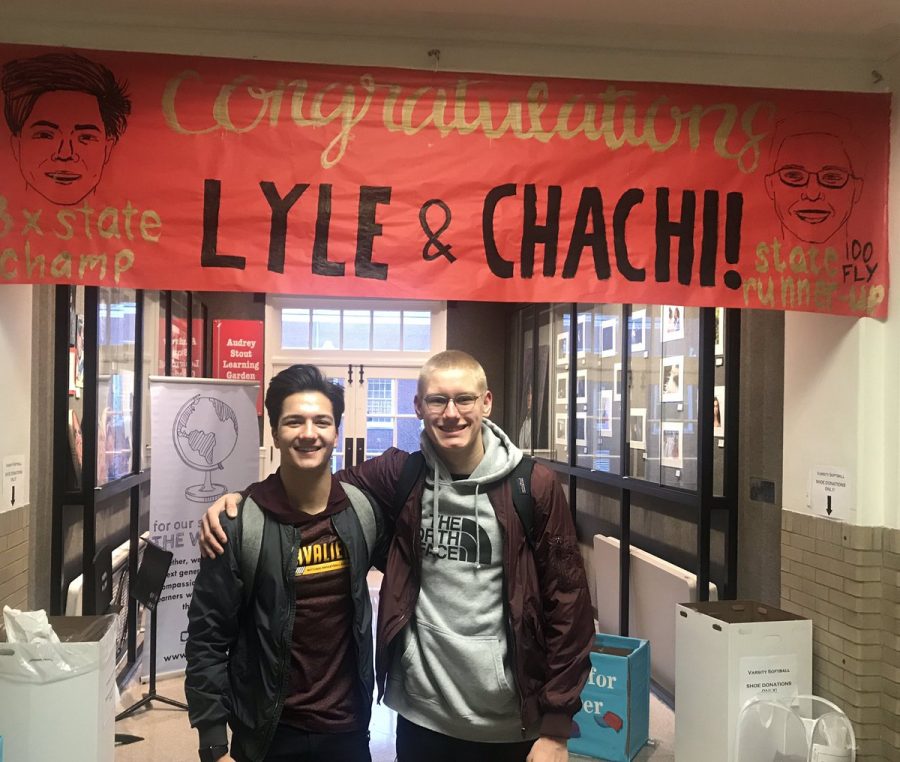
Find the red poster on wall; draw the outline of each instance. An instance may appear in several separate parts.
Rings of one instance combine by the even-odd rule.
[[[263,404],[264,326],[263,321],[247,320],[213,320],[213,378],[247,381],[257,381],[259,385],[259,392],[257,396],[257,413],[262,416]]]
[[[152,289],[225,290],[382,298],[556,302],[619,302],[741,307],[885,316],[889,283],[887,237],[890,95],[607,81],[349,67],[0,45],[5,120],[0,127],[0,282],[114,285]]]

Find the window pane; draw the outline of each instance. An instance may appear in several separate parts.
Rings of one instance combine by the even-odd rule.
[[[403,311],[403,351],[428,351],[431,346],[431,313],[426,311]]]
[[[397,406],[399,414],[415,415],[414,398],[417,392],[417,379],[397,379],[398,391]]]
[[[568,444],[569,440],[569,386],[570,360],[571,354],[569,341],[571,341],[569,306],[556,304],[553,308],[551,324],[551,335],[553,339],[553,368],[551,388],[551,397],[554,403],[552,407],[551,428],[553,434],[554,452],[553,459],[567,463],[569,456]]]
[[[110,321],[110,305],[103,301],[103,292],[101,292],[100,300],[98,304],[98,346],[104,346],[111,343],[109,335],[110,331],[109,325]]]
[[[105,340],[97,346],[98,371],[97,384],[97,449],[96,482],[99,486],[132,472],[133,405],[135,375],[133,338],[135,327],[126,323],[135,320],[135,291],[128,289],[115,289],[99,288],[98,295],[99,333]]]
[[[340,349],[340,322],[341,314],[340,310],[314,309],[312,315],[312,348],[319,349],[335,350]]]
[[[401,350],[401,313],[397,311],[374,311],[373,350]]]
[[[714,395],[713,400],[713,436],[715,440],[715,445],[713,451],[713,495],[724,496],[724,474],[725,468],[724,451],[726,396],[724,354],[725,356],[725,309],[717,306],[714,310],[714,351],[716,355]]]
[[[630,369],[628,436],[630,451],[630,476],[657,482],[660,476],[659,458],[660,408],[658,380],[658,363],[660,336],[659,307],[644,304],[634,304],[629,319],[628,345]]]
[[[366,435],[366,458],[376,457],[393,445],[393,430],[389,421],[388,425],[369,422],[367,426]]]
[[[551,378],[551,367],[555,367],[556,336],[552,322],[550,308],[538,308],[537,324],[539,345],[537,358],[538,372],[537,386],[534,392],[535,421],[531,424],[538,426],[536,449],[534,454],[549,458],[554,458],[555,439],[555,378]]]
[[[397,442],[396,446],[400,449],[410,452],[420,449],[420,435],[423,428],[422,422],[417,418],[400,418],[398,421]]]
[[[188,373],[187,360],[187,353],[188,309],[186,292],[175,290],[172,294],[171,339],[171,376],[187,377]]]
[[[699,390],[699,308],[665,304],[661,309],[660,320],[662,329],[660,359],[661,366],[657,380],[661,402],[659,449],[651,455],[659,455],[661,484],[692,489],[697,489],[697,425]]]
[[[624,379],[621,358],[622,331],[621,326],[622,309],[620,305],[578,305],[576,332],[577,367],[575,389],[576,415],[576,464],[594,470],[620,472],[620,433]],[[583,424],[577,420],[581,417],[586,418]]]
[[[629,349],[631,354],[630,404],[628,430],[631,451],[631,472],[633,476],[666,485],[692,489],[697,488],[697,436],[696,429],[699,393],[699,309],[678,305],[633,305],[629,325]]]
[[[371,313],[367,310],[344,310],[343,315],[343,349],[370,350],[370,335]]]
[[[421,423],[415,415],[412,404],[416,383],[415,379],[377,378],[371,377],[366,380],[366,459],[379,455],[392,445],[412,452],[419,448],[419,433],[421,429]]]
[[[310,309],[283,309],[282,314],[282,349],[309,349],[309,335]]]
[[[366,383],[367,389],[366,448],[366,459],[378,456],[394,444],[395,418],[393,414],[394,406],[394,380],[389,378],[369,378]]]
[[[345,440],[345,423],[348,417],[344,415],[338,428],[337,443],[333,450],[331,461],[331,469],[333,473],[342,469],[345,467],[345,454],[343,444]],[[346,384],[346,379],[341,376],[328,376],[327,380],[344,388]]]
[[[393,383],[391,379],[376,378],[367,380],[367,411],[369,415],[390,415],[392,411],[392,387]]]

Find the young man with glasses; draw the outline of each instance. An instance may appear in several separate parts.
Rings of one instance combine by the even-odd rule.
[[[397,713],[397,762],[565,762],[573,717],[580,707],[580,692],[589,672],[593,625],[586,579],[567,502],[551,470],[535,463],[529,484],[534,503],[534,526],[529,530],[517,514],[508,477],[523,454],[489,418],[493,401],[481,364],[463,352],[447,351],[430,358],[420,372],[415,409],[424,426],[421,444],[426,470],[401,506],[394,506],[395,494],[408,454],[395,449],[336,476],[365,489],[381,503],[393,524],[394,536],[387,557],[378,615],[376,669],[379,693]],[[214,523],[225,501],[221,499],[204,517],[204,548],[215,551]]]

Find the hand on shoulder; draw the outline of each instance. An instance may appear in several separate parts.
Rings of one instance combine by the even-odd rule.
[[[227,511],[227,515],[232,518],[236,518],[238,514],[238,507],[242,497],[240,493],[227,493],[221,497],[207,509],[201,520],[200,542],[201,556],[209,558],[213,558],[224,553],[224,546],[227,542],[227,537],[221,525],[220,515],[223,511]]]

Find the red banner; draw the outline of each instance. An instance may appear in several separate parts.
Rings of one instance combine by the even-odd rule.
[[[886,223],[890,95],[816,92],[427,72],[106,52],[75,52],[0,45],[6,134],[0,140],[0,283],[76,283],[168,289],[260,291],[319,295],[504,301],[676,303],[885,316],[889,278]]]
[[[262,321],[246,320],[213,320],[213,378],[247,381],[257,381],[259,385],[256,405],[258,415],[262,415],[263,403],[264,325]]]

